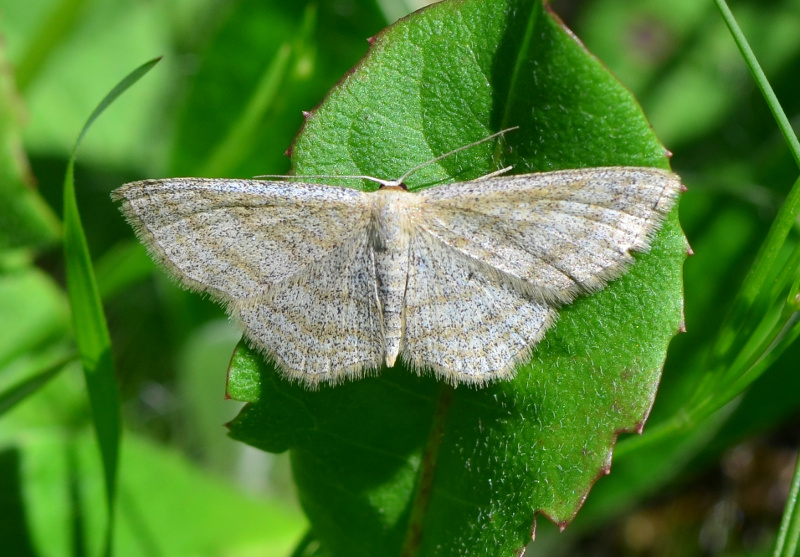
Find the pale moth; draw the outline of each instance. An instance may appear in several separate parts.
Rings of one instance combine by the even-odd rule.
[[[556,319],[558,308],[581,294],[595,292],[622,274],[633,260],[630,251],[645,251],[682,188],[678,175],[659,169],[644,167],[602,167],[500,177],[507,168],[476,180],[433,187],[417,192],[407,191],[403,181],[419,168],[508,131],[503,131],[419,165],[395,181],[357,176],[381,184],[377,191],[365,192],[349,188],[291,181],[182,178],[140,181],[124,185],[112,194],[150,254],[185,287],[212,295],[243,325],[248,341],[276,363],[285,376],[310,386],[364,376],[395,365],[398,357],[416,372],[430,370],[448,383],[480,385],[511,377]]]

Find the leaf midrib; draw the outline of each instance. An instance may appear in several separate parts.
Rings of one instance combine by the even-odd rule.
[[[444,431],[452,401],[454,388],[448,384],[442,383],[440,389],[436,408],[433,417],[429,435],[420,464],[419,477],[414,493],[414,497],[401,553],[401,557],[415,557],[419,551],[425,517],[432,492],[439,451],[444,435]]]

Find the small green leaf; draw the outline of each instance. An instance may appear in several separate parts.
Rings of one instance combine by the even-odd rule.
[[[0,389],[0,416],[28,397],[35,393],[63,370],[65,365],[75,360],[77,355],[72,351],[61,350],[56,351],[56,355],[48,354],[44,365],[37,361],[38,366],[31,371],[32,366],[27,366],[27,377],[9,388]]]
[[[561,308],[559,320],[514,379],[480,389],[447,387],[429,376],[419,377],[400,366],[382,371],[380,376],[311,391],[285,380],[258,355],[240,346],[232,362],[228,393],[252,401],[229,426],[233,437],[270,452],[290,450],[300,497],[316,537],[329,555],[513,555],[529,542],[536,512],[563,526],[573,518],[595,480],[609,470],[612,448],[619,432],[640,430],[653,401],[668,343],[682,324],[681,271],[687,248],[675,211],[667,219],[647,254],[639,254],[630,272],[598,293]],[[294,146],[292,159],[296,174],[364,174],[391,179],[424,161],[508,126],[520,126],[504,138],[505,152],[484,144],[425,168],[407,180],[411,188],[473,178],[512,163],[516,173],[611,165],[667,166],[666,153],[630,94],[537,1],[465,0],[440,3],[399,22],[378,35],[367,57],[333,90],[306,123]]]

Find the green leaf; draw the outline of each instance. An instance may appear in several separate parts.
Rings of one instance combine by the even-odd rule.
[[[147,277],[152,275],[155,266],[141,243],[132,241],[128,241],[116,245],[101,257],[95,265],[95,273],[101,298],[105,300]]]
[[[120,526],[116,546],[120,548],[118,555],[142,556],[161,555],[177,556],[216,555],[255,555],[269,557],[285,557],[301,535],[306,523],[299,511],[286,503],[265,497],[255,498],[199,469],[173,450],[164,449],[133,435],[128,435],[124,449],[126,464],[121,473]]]
[[[36,391],[58,373],[67,361],[75,358],[74,349],[65,347],[63,337],[68,334],[69,324],[68,309],[65,298],[58,285],[38,269],[22,267],[0,271],[0,307],[2,311],[0,322],[0,416]]]
[[[17,71],[21,89],[25,91],[41,70],[52,53],[69,35],[80,18],[82,12],[88,2],[84,0],[61,0],[52,3],[52,8],[39,21],[39,25],[23,58],[20,62]]]
[[[300,537],[306,524],[299,509],[275,499],[252,497],[228,482],[199,469],[174,449],[166,449],[129,432],[123,444],[124,464],[121,468],[118,523],[115,533],[115,554],[119,557],[150,557],[156,555],[175,557],[194,557],[200,555],[249,555],[285,557]],[[82,544],[85,555],[100,555],[104,515],[102,499],[102,471],[93,447],[94,441],[88,429],[70,432],[59,429],[31,428],[0,452],[0,471],[5,479],[14,480],[0,495],[4,516],[0,526],[7,555],[34,555],[45,557],[76,555],[75,547]]]
[[[67,364],[76,360],[77,356],[73,351],[58,347],[48,351],[46,357],[36,359],[44,361],[36,361],[33,365],[29,364],[23,367],[26,378],[8,388],[0,389],[0,417],[28,397],[35,393],[61,372]]]
[[[3,317],[0,321],[0,369],[5,368],[14,361],[27,355],[31,355],[67,333],[68,329],[68,309],[62,292],[57,284],[42,272],[34,268],[21,268],[13,270],[0,271],[0,305]]]
[[[75,337],[85,376],[100,451],[102,455],[108,516],[106,554],[110,554],[115,496],[120,430],[120,408],[119,397],[111,354],[111,342],[75,195],[74,168],[76,154],[82,140],[93,123],[114,100],[150,70],[158,62],[158,58],[144,64],[129,74],[106,95],[89,117],[78,137],[67,167],[64,183],[64,248],[68,297],[70,302]]]
[[[629,273],[599,292],[561,309],[559,321],[536,349],[529,365],[520,366],[516,379],[480,389],[452,388],[397,366],[376,377],[311,391],[285,380],[259,356],[240,344],[230,370],[228,394],[252,401],[229,426],[233,437],[270,452],[290,451],[300,497],[321,547],[330,555],[512,555],[529,542],[537,511],[563,526],[574,516],[594,481],[609,470],[612,447],[619,432],[640,430],[653,401],[668,343],[682,323],[681,269],[687,248],[674,210],[647,254],[640,254]],[[365,174],[392,179],[417,164],[510,125],[521,128],[506,135],[504,151],[485,144],[432,165],[408,178],[410,189],[472,178],[513,163],[515,173],[610,165],[667,166],[666,154],[633,98],[537,1],[466,0],[442,3],[421,11],[382,32],[356,70],[338,85],[310,117],[294,145],[292,160],[296,174]]]
[[[296,73],[310,73],[310,69],[298,71],[301,66],[313,66],[313,59],[309,53],[312,33],[316,24],[316,4],[307,4],[304,21],[301,31],[293,40],[284,42],[278,49],[273,59],[264,70],[247,103],[226,135],[218,144],[201,171],[202,176],[216,176],[223,175],[242,163],[247,157],[254,144],[254,140],[264,120],[264,116],[273,109],[281,91],[290,77],[297,77]]]
[[[22,144],[22,127],[23,113],[22,104],[15,86],[10,64],[7,59],[4,41],[0,40],[0,251],[23,247],[42,247],[55,241],[58,235],[59,225],[57,219],[49,207],[33,188],[34,182]]]
[[[74,144],[75,130],[82,126],[86,116],[108,90],[108,76],[116,75],[157,54],[170,54],[181,49],[182,32],[202,37],[205,30],[198,26],[198,14],[211,0],[175,3],[97,2],[89,0],[44,0],[28,3],[11,0],[0,0],[3,27],[7,32],[10,58],[18,72],[19,85],[24,94],[26,107],[25,147],[34,162],[46,157],[67,158]],[[146,164],[151,167],[162,164],[166,154],[165,141],[169,134],[165,133],[166,116],[161,112],[167,99],[175,98],[182,84],[178,69],[179,54],[168,57],[167,65],[175,64],[174,71],[160,72],[159,77],[151,76],[151,86],[132,91],[116,106],[114,118],[94,126],[91,135],[81,148],[83,165],[100,164],[107,170],[138,168]],[[36,167],[43,191],[49,192],[48,177]]]
[[[341,11],[336,3],[296,1],[264,2],[260,0],[239,0],[231,5],[225,17],[208,37],[208,46],[204,49],[177,122],[170,175],[196,175],[201,172],[214,172],[213,177],[225,175],[244,177],[286,171],[287,161],[284,152],[302,120],[302,111],[311,109],[335,80],[367,49],[365,38],[385,24],[370,0],[359,0],[354,11]],[[291,62],[286,66],[283,51],[288,44],[291,48]],[[220,164],[208,169],[209,160],[223,156]],[[241,53],[260,53],[246,57]],[[230,157],[238,146],[241,151]],[[315,20],[325,24],[315,26]],[[264,145],[278,148],[264,149]]]

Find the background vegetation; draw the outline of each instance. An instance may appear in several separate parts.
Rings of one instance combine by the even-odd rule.
[[[166,56],[159,66],[110,108],[85,139],[76,168],[76,192],[112,336],[123,410],[124,443],[120,461],[122,497],[140,510],[141,523],[122,522],[117,545],[119,555],[288,555],[306,526],[294,499],[285,456],[262,453],[228,439],[221,425],[237,414],[240,404],[224,400],[224,369],[239,335],[214,304],[181,290],[154,268],[107,197],[112,188],[133,179],[176,175],[239,176],[286,172],[289,160],[283,156],[303,116],[367,50],[365,39],[416,7],[393,1],[331,1],[310,9],[298,2],[151,2],[87,0],[0,0],[0,26],[7,43],[0,55],[3,74],[2,124],[9,143],[22,133],[24,152],[2,166],[38,187],[39,196],[20,196],[30,218],[6,228],[18,232],[3,239],[0,284],[0,474],[3,514],[0,537],[14,555],[96,554],[103,545],[103,487],[80,366],[75,362],[59,240],[64,169],[76,135],[98,100],[130,70],[154,55]],[[796,329],[796,306],[783,305],[797,271],[797,225],[750,311],[732,320],[723,321],[786,194],[797,177],[797,165],[712,2],[595,0],[557,3],[555,9],[586,44],[636,95],[689,189],[681,201],[681,222],[696,254],[685,264],[686,333],[673,340],[655,407],[643,437],[620,440],[611,476],[598,482],[577,519],[562,536],[541,520],[533,555],[770,555],[797,452],[800,387],[798,348],[787,341]],[[798,120],[800,63],[800,4],[795,0],[735,3],[732,7],[789,117]],[[715,390],[703,382],[711,370],[720,378]],[[700,392],[712,401],[691,406]]]

